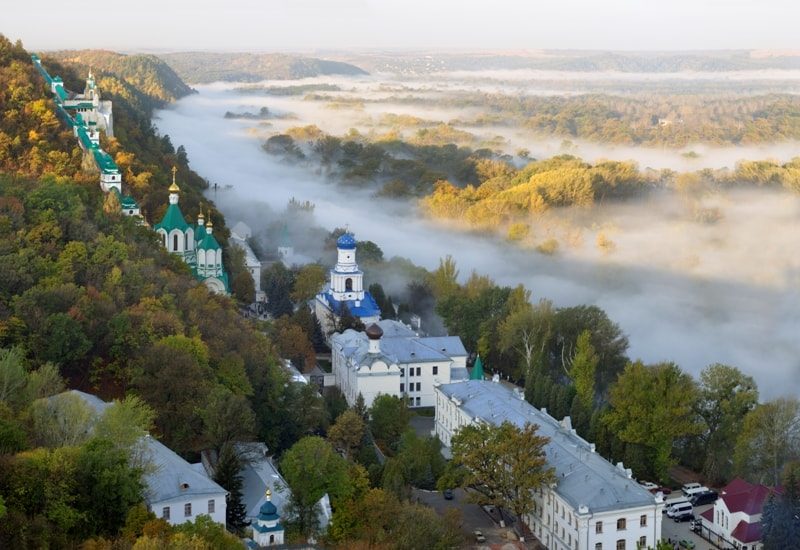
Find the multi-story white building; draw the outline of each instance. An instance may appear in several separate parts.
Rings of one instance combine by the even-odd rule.
[[[261,272],[262,264],[253,250],[248,241],[252,235],[252,231],[248,225],[240,221],[234,225],[231,231],[229,242],[243,251],[245,256],[245,265],[253,280],[255,292],[254,302],[264,302],[266,299],[265,293],[261,287]]]
[[[369,407],[378,394],[406,397],[410,407],[429,407],[434,405],[434,385],[467,378],[466,361],[467,353],[459,337],[420,337],[400,321],[384,320],[370,325],[363,333],[350,329],[341,334],[335,333],[331,336],[332,368],[336,383],[352,406],[360,393],[363,397]]]
[[[216,522],[226,526],[226,501],[227,491],[210,478],[201,463],[191,464],[151,436],[147,435],[141,439],[141,454],[147,465],[145,474],[142,479],[145,485],[145,500],[149,508],[157,517],[162,518],[174,525],[196,520],[199,515],[207,515]],[[93,395],[75,390],[67,392],[76,395],[92,408],[99,418],[112,403],[106,402]]]
[[[445,447],[443,451],[447,456],[453,435],[463,426],[482,422],[500,424],[506,421],[521,427],[529,423],[539,426],[538,433],[549,438],[545,451],[548,464],[554,469],[557,481],[551,486],[537,491],[535,511],[523,519],[534,535],[550,550],[633,550],[654,547],[661,536],[663,497],[653,495],[632,479],[631,471],[619,463],[615,466],[596,453],[595,446],[578,437],[567,416],[560,422],[526,402],[521,394],[497,382],[470,380],[465,382],[440,385],[435,388],[436,419],[435,431]]]

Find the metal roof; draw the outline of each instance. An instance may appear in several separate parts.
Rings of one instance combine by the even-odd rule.
[[[555,492],[565,500],[576,510],[585,505],[590,513],[655,505],[656,497],[638,484],[621,465],[615,466],[594,451],[594,447],[577,435],[568,423],[559,421],[532,406],[521,396],[502,384],[490,381],[469,380],[437,387],[444,395],[458,400],[460,409],[472,418],[498,425],[506,421],[521,427],[529,423],[539,425],[538,433],[551,439],[545,448],[548,464],[555,469],[557,480]]]

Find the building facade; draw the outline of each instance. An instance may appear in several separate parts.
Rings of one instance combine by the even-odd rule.
[[[439,385],[435,388],[435,431],[444,446],[443,452],[447,457],[453,436],[463,426],[484,422],[498,425],[506,421],[521,427],[529,423],[539,426],[538,433],[551,439],[545,448],[548,465],[554,469],[557,481],[551,486],[535,491],[535,509],[524,521],[534,535],[550,550],[633,550],[654,547],[661,536],[663,496],[651,494],[632,479],[631,472],[620,463],[615,466],[596,453],[595,446],[580,438],[572,427],[568,416],[560,422],[526,402],[521,392],[513,390],[496,381],[469,380],[464,382]]]
[[[192,272],[196,279],[202,282],[212,291],[219,294],[230,294],[230,288],[223,262],[223,252],[213,233],[213,222],[209,219],[207,224],[201,211],[195,226],[187,223],[178,203],[180,190],[175,180],[177,169],[173,167],[173,180],[169,190],[169,204],[161,221],[152,227],[160,236],[164,245],[168,252],[180,256],[190,267]]]
[[[357,244],[353,234],[345,233],[337,239],[337,262],[329,274],[330,279],[324,290],[316,296],[315,303],[315,312],[325,334],[331,334],[334,330],[345,309],[353,316],[359,319],[366,325],[379,321],[381,313],[377,304],[369,292],[365,290],[363,281],[364,273],[360,270],[356,261],[356,254]]]
[[[722,546],[734,548],[738,550],[762,550],[762,528],[761,523],[763,507],[769,496],[776,493],[776,489],[762,485],[754,484],[738,478],[730,482],[721,492],[713,507],[701,514],[703,534],[710,540]]]
[[[363,396],[366,405],[370,406],[377,395],[382,394],[406,398],[411,407],[433,407],[435,397],[434,388],[436,384],[448,384],[452,381],[467,379],[466,361],[467,353],[459,337],[420,337],[404,324],[394,320],[384,320],[371,324],[363,333],[349,328],[343,334],[335,333],[331,336],[332,359],[332,369],[336,382],[350,405],[354,404],[359,394]]]
[[[254,302],[265,302],[266,296],[261,287],[261,275],[262,263],[253,250],[248,241],[252,237],[252,232],[249,226],[243,222],[239,222],[234,225],[230,235],[230,243],[243,251],[245,256],[245,265],[253,280],[255,292]]]

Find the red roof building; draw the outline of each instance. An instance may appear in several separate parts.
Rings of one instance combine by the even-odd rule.
[[[761,538],[761,515],[763,507],[769,496],[781,491],[763,485],[753,484],[738,478],[730,482],[720,493],[720,497],[710,509],[700,514],[702,518],[704,530],[711,540],[721,546],[728,545],[740,550],[758,550],[762,549]]]

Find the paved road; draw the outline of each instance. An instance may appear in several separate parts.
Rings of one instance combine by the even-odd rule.
[[[687,539],[695,543],[695,550],[718,550],[717,548],[696,534],[689,530],[690,522],[676,523],[664,513],[662,525],[662,537],[664,540],[671,539],[676,542],[680,540]],[[713,504],[694,508],[693,514],[699,519],[700,513],[714,506]]]
[[[435,421],[434,417],[413,415],[410,420],[410,425],[420,437],[430,437],[435,425]]]

